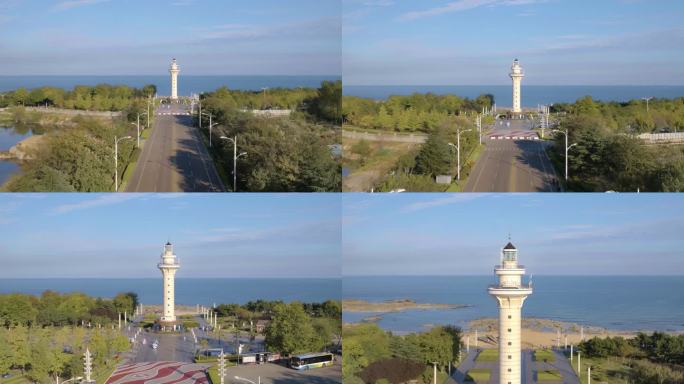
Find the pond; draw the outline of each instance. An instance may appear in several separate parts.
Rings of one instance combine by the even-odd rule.
[[[4,127],[0,126],[0,152],[9,150],[13,146],[22,140],[33,135],[33,131],[30,129],[17,129],[14,127]],[[0,187],[13,174],[20,170],[20,166],[12,160],[0,160]]]

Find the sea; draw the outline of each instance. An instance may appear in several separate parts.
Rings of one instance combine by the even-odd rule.
[[[304,302],[322,302],[328,300],[341,300],[341,280],[334,278],[176,278],[175,300],[178,305],[209,305],[225,303],[234,303],[241,304],[259,299],[266,300],[281,300],[285,302],[299,301]],[[162,279],[158,278],[134,278],[128,279],[106,278],[86,278],[8,279],[0,278],[0,293],[20,293],[38,295],[47,290],[63,293],[80,292],[94,297],[113,298],[117,293],[128,292],[136,292],[140,302],[149,305],[162,304]]]
[[[555,103],[573,103],[578,99],[588,95],[596,100],[624,102],[645,97],[668,98],[684,97],[684,86],[588,86],[578,85],[568,86],[522,85],[521,94],[522,107],[535,108],[539,105],[549,105]],[[482,94],[492,94],[498,107],[510,107],[512,103],[512,90],[511,85],[455,85],[405,86],[343,85],[343,95],[383,100],[392,95],[409,95],[415,93],[453,94],[473,99]]]
[[[236,90],[251,90],[258,91],[264,88],[272,88],[283,87],[288,88],[307,87],[318,88],[323,80],[338,80],[342,77],[338,75],[304,76],[206,76],[180,75],[178,79],[178,94],[188,96],[194,93],[209,92],[224,86]],[[156,84],[158,95],[170,95],[170,80],[168,75],[110,76],[0,76],[0,93],[23,87],[29,89],[47,86],[62,88],[69,90],[78,85],[94,86],[100,84],[123,85],[140,88],[148,84]]]
[[[678,332],[684,331],[684,276],[534,276],[533,283],[534,293],[525,300],[522,316],[549,319],[616,330],[633,331],[659,331]],[[468,305],[464,308],[416,310],[380,314],[381,319],[376,323],[384,329],[398,333],[419,332],[436,325],[455,325],[466,329],[471,320],[487,317],[497,317],[497,305],[494,299],[487,294],[487,287],[495,282],[495,276],[389,276],[365,277],[343,277],[342,299],[357,299],[373,302],[380,302],[388,300],[410,299],[420,303]],[[353,323],[378,314],[343,312],[343,321]]]
[[[24,139],[33,135],[32,130],[18,130],[11,126],[4,127],[0,125],[0,152],[6,151],[19,142]],[[19,164],[10,160],[0,160],[0,186],[2,186],[9,177],[20,170]]]

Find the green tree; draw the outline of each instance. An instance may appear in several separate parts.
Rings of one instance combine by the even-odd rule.
[[[317,336],[311,323],[311,319],[304,310],[301,303],[297,302],[293,302],[289,304],[280,304],[275,307],[272,319],[265,331],[265,341],[268,348],[275,351],[288,355],[311,351],[322,347],[321,343]]]
[[[429,135],[427,141],[422,147],[416,158],[416,165],[415,169],[417,173],[428,175],[433,177],[450,173],[453,155],[449,146],[444,128],[435,131]]]

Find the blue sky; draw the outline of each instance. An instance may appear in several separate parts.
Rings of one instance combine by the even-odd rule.
[[[166,75],[171,57],[177,57],[184,75],[339,75],[341,71],[341,0],[106,0],[0,0],[0,75]]]
[[[160,273],[156,268],[164,243],[171,240],[182,265],[178,277],[336,277],[340,275],[340,225],[341,204],[339,195],[328,194],[66,194],[0,194],[0,277],[158,277]]]
[[[490,275],[499,260],[501,248],[508,242],[508,234],[519,250],[520,260],[533,275],[684,275],[684,216],[684,196],[677,194],[508,194],[343,194],[343,275]]]
[[[433,0],[424,1],[403,0],[343,0],[343,76],[346,85],[496,85],[511,84],[508,76],[512,60],[518,57],[526,73],[524,84],[533,85],[684,85],[684,3],[680,0]]]

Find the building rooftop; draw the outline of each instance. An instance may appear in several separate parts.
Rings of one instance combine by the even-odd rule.
[[[507,250],[515,250],[516,248],[511,242],[507,242],[509,243],[502,249]]]

